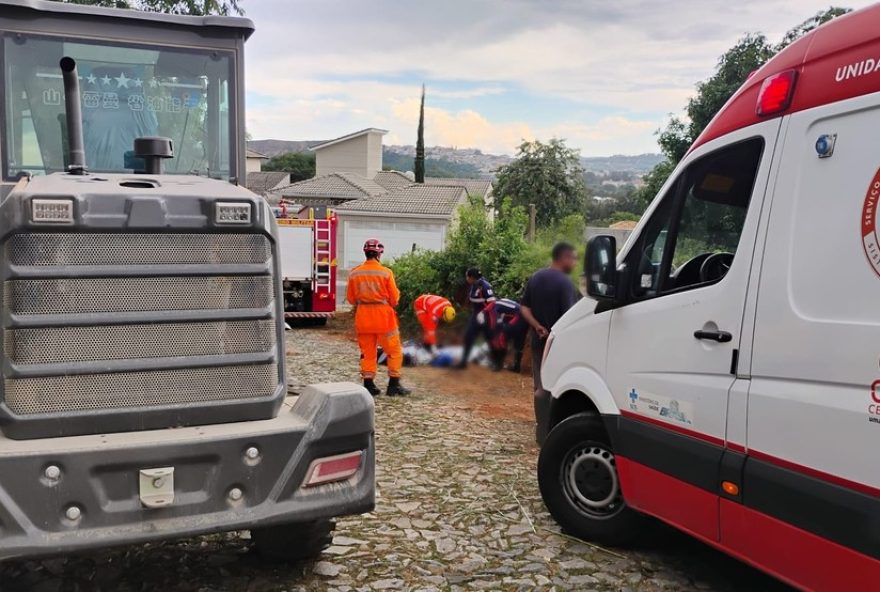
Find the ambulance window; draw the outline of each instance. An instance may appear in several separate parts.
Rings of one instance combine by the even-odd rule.
[[[638,298],[652,297],[658,294],[685,290],[721,281],[733,263],[745,221],[764,144],[760,137],[726,147],[695,161],[680,175],[679,180],[669,191],[645,228],[638,252],[637,270],[632,294]]]

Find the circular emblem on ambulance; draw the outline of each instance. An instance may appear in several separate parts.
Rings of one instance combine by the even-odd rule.
[[[871,182],[862,209],[861,230],[863,246],[866,255],[869,262],[879,277],[880,275],[880,233],[878,233],[878,217],[877,210],[880,199],[880,170],[878,170]]]

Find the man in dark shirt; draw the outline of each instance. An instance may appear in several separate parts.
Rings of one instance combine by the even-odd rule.
[[[552,248],[552,262],[550,266],[535,273],[529,278],[521,302],[522,315],[533,329],[531,342],[532,356],[532,369],[535,390],[541,389],[540,366],[547,337],[551,328],[581,297],[569,276],[577,264],[576,251],[571,244],[560,242]]]

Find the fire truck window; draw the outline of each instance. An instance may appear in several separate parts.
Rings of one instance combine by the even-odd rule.
[[[764,145],[763,139],[755,138],[721,149],[696,161],[680,174],[678,182],[670,189],[646,226],[634,255],[636,271],[632,291],[635,298],[649,298],[659,294],[684,290],[721,281],[733,263],[745,221]]]
[[[230,127],[234,118],[230,116],[230,83],[232,71],[232,57],[221,52],[113,45],[96,42],[20,35],[3,39],[4,113],[7,129],[3,149],[5,178],[14,178],[22,173],[43,174],[65,170],[66,163],[63,89],[58,62],[63,55],[73,57],[78,63],[87,166],[94,172],[130,172],[141,165],[133,155],[133,140],[141,136],[165,136],[172,139],[176,157],[164,163],[166,172],[183,174],[194,173],[222,178],[230,175]]]

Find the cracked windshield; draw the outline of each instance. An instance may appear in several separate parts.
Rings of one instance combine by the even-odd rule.
[[[64,94],[58,63],[63,55],[78,60],[86,160],[92,172],[128,172],[141,168],[133,153],[134,138],[150,136],[164,136],[172,140],[176,156],[165,163],[167,173],[207,175],[222,178],[230,175],[229,112],[229,86],[231,58],[219,52],[202,52],[76,42],[17,34],[4,39],[6,132],[5,177],[14,178],[23,173],[42,174],[65,170]]]

